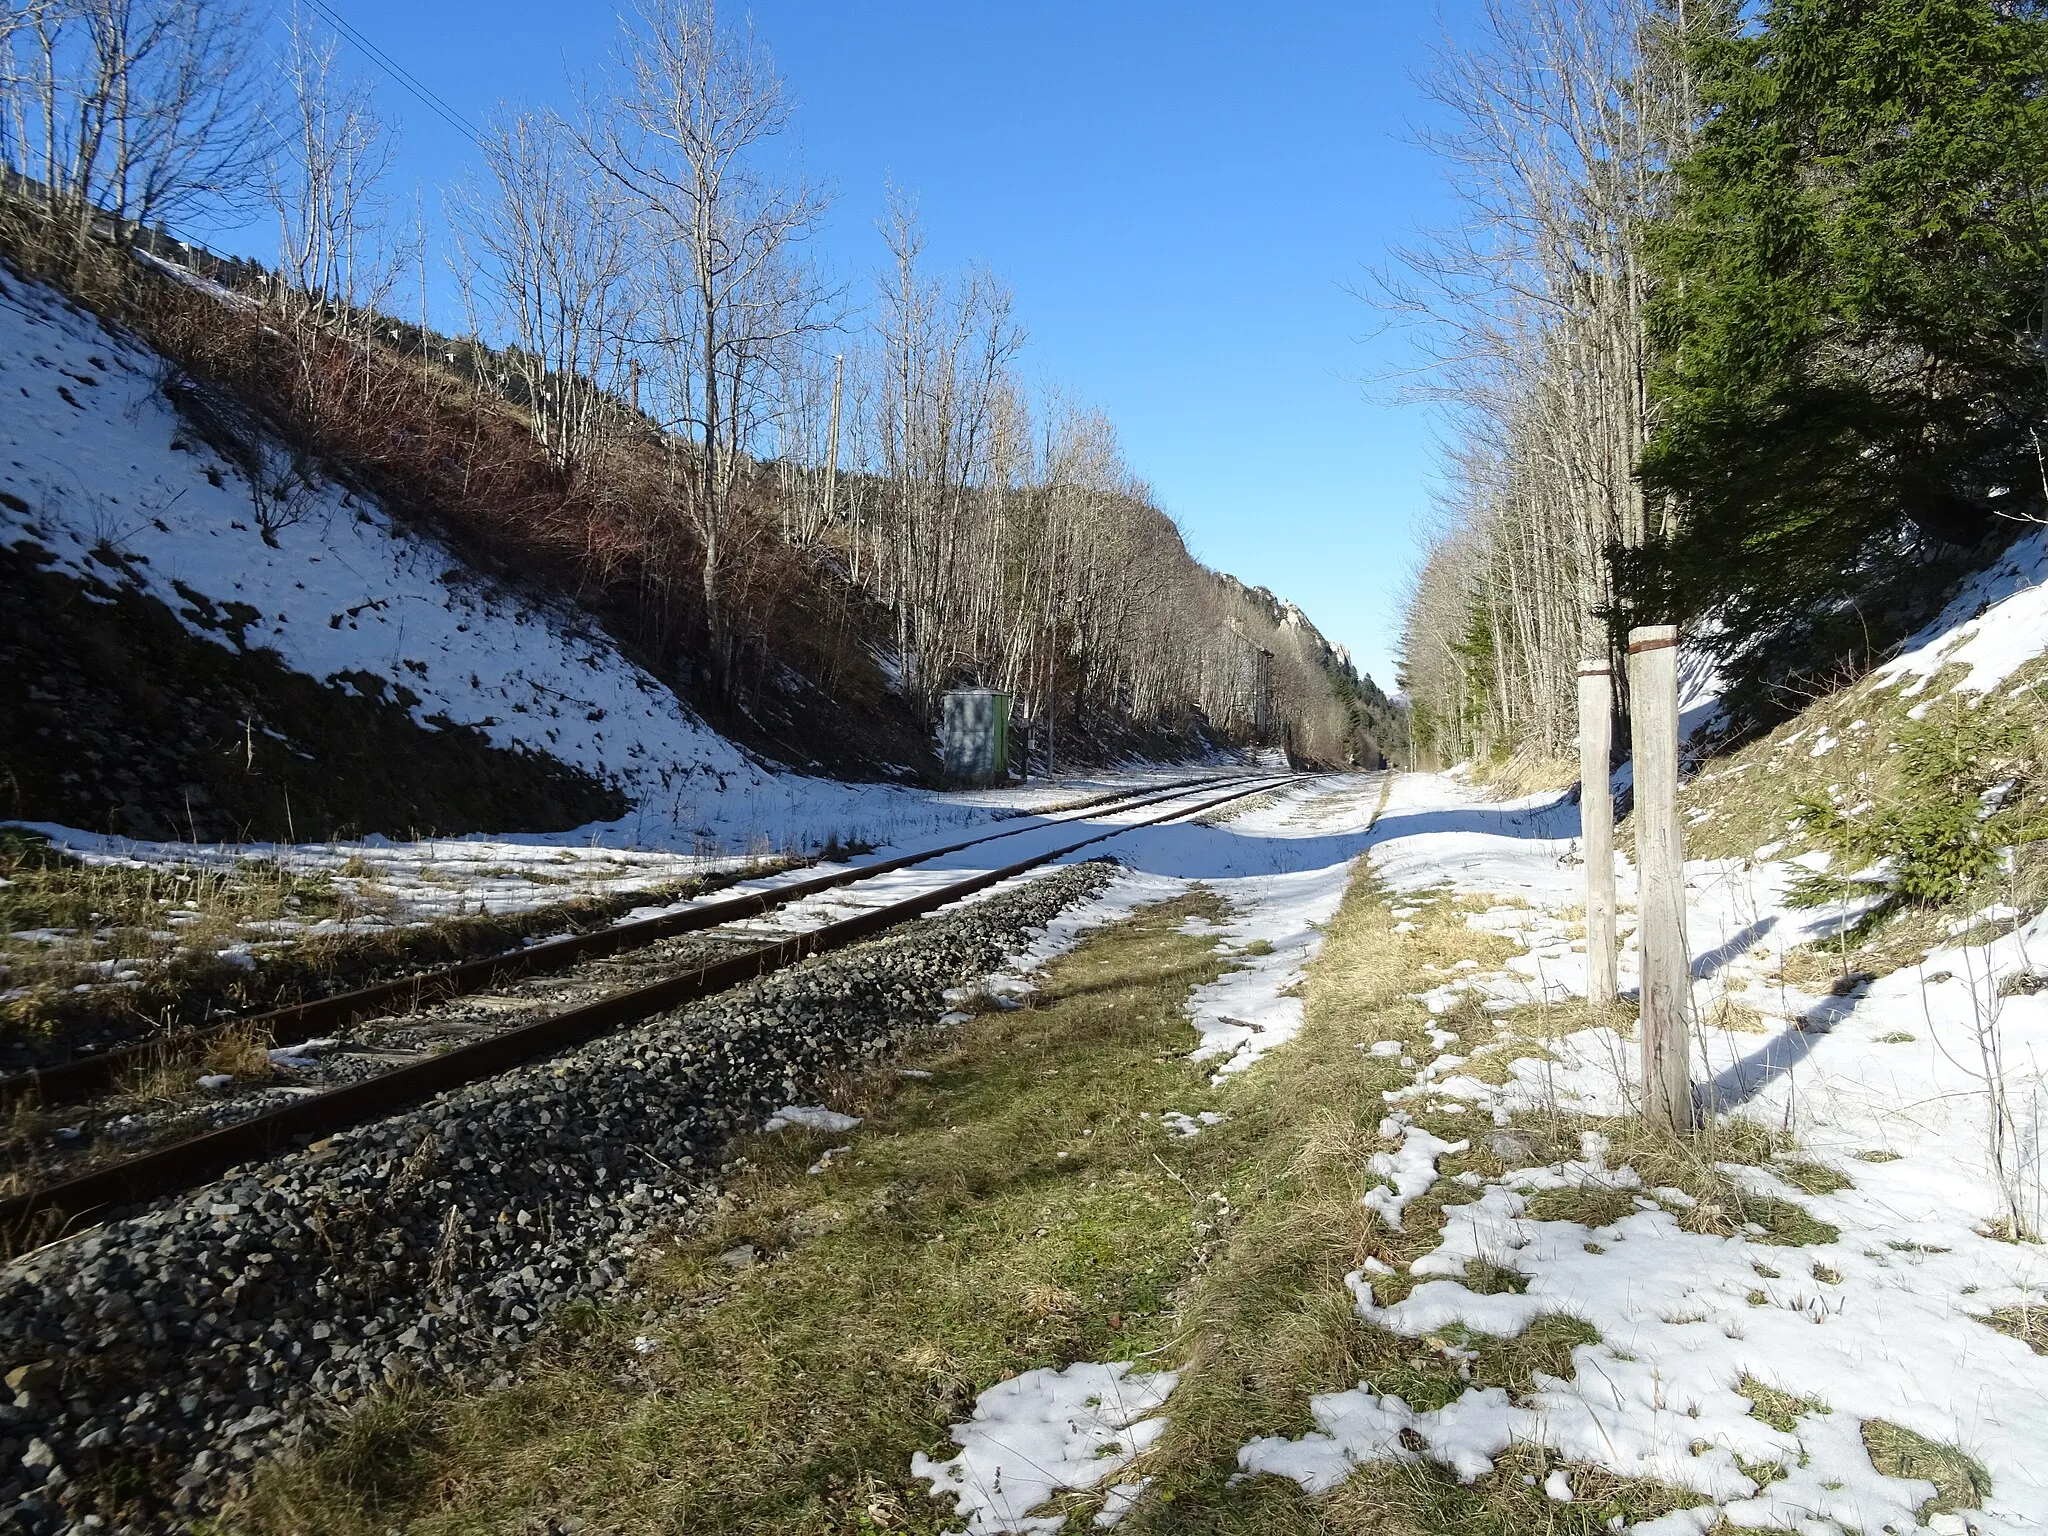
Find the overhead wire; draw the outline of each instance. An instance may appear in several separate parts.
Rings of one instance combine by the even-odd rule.
[[[376,63],[393,79],[451,126],[482,148],[482,134],[467,118],[357,29],[324,0],[304,0],[344,37]]]

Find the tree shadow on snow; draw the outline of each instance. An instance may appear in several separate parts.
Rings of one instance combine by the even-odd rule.
[[[1810,1055],[1818,1039],[1854,1009],[1855,998],[1826,998],[1789,1027],[1702,1084],[1694,1086],[1695,1109],[1704,1112],[1724,1111],[1750,1101],[1779,1078],[1787,1075]]]

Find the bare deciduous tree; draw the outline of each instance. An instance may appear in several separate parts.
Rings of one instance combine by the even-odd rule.
[[[268,168],[268,189],[279,232],[278,301],[290,327],[306,336],[324,329],[346,337],[360,331],[395,285],[399,265],[381,241],[387,218],[378,190],[389,169],[394,146],[365,85],[342,80],[336,69],[337,44],[296,14],[288,21],[286,45],[281,58],[283,87],[274,134],[277,146]]]
[[[1287,735],[1312,754],[1342,759],[1348,728],[1330,650],[1290,608],[1202,568],[1127,464],[1103,415],[1027,389],[1016,368],[1024,337],[1009,289],[982,267],[935,279],[914,211],[898,197],[884,227],[889,259],[869,326],[849,337],[802,253],[825,200],[777,159],[789,111],[773,65],[744,28],[722,27],[711,0],[646,0],[628,23],[615,88],[586,99],[575,123],[510,111],[484,134],[482,174],[448,202],[457,237],[451,263],[471,336],[446,343],[429,330],[424,213],[406,250],[380,197],[393,146],[367,89],[341,71],[334,41],[302,16],[287,21],[263,181],[278,222],[277,272],[256,275],[269,304],[235,331],[240,352],[198,351],[274,391],[281,329],[298,372],[279,411],[318,450],[376,465],[459,466],[448,484],[479,534],[569,553],[577,579],[619,595],[654,651],[710,633],[704,671],[731,703],[779,667],[769,639],[791,606],[827,594],[829,614],[802,613],[795,643],[831,657],[816,677],[831,689],[875,605],[894,625],[893,645],[869,633],[913,704],[929,712],[942,689],[971,681],[1014,691],[1046,734],[1129,724]],[[0,11],[0,131],[13,207],[34,196],[37,224],[128,239],[135,219],[222,191],[246,160],[250,79],[235,0],[26,0]],[[248,464],[255,525],[271,541],[305,512],[309,464],[270,456]],[[417,358],[391,304],[401,269],[419,271]],[[442,365],[462,371],[474,392],[469,411],[443,411]]]
[[[595,112],[581,135],[585,148],[642,220],[650,286],[640,336],[666,428],[686,435],[689,451],[677,455],[679,491],[701,551],[704,612],[716,644],[724,644],[721,580],[733,536],[735,490],[758,430],[774,415],[775,366],[792,340],[829,323],[818,286],[798,258],[798,249],[825,209],[823,194],[800,179],[780,177],[762,162],[767,147],[788,125],[788,107],[780,79],[751,32],[721,28],[712,0],[644,0],[627,32],[622,92]]]
[[[80,245],[97,231],[118,245],[129,243],[139,228],[235,200],[255,184],[254,132],[261,115],[259,76],[250,66],[256,36],[249,15],[231,0],[43,0],[9,10],[0,38],[5,45],[9,150],[24,174],[37,179],[50,227]]]
[[[464,189],[451,210],[464,260],[485,292],[487,316],[512,342],[512,365],[519,375],[538,439],[558,466],[568,469],[588,457],[612,411],[602,392],[616,366],[632,317],[632,273],[636,252],[629,221],[610,183],[600,179],[561,123],[543,115],[519,111],[490,124],[483,143],[488,185]]]
[[[1380,301],[1423,323],[1434,363],[1420,392],[1448,405],[1458,439],[1447,529],[1422,572],[1407,626],[1407,684],[1446,755],[1484,754],[1513,747],[1558,758],[1573,733],[1573,673],[1584,653],[1605,648],[1616,625],[1609,551],[1637,547],[1654,530],[1633,470],[1649,430],[1643,229],[1663,200],[1668,146],[1685,131],[1685,106],[1667,42],[1680,23],[1655,0],[1487,0],[1473,45],[1445,45],[1428,85],[1448,124],[1424,140],[1440,157],[1466,217],[1403,256],[1403,272],[1381,282]]]

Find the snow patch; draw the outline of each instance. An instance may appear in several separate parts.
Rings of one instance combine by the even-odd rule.
[[[773,1113],[762,1127],[766,1133],[793,1127],[825,1133],[838,1134],[852,1130],[862,1123],[861,1118],[833,1111],[823,1106],[785,1106]]]
[[[1874,681],[1900,684],[1903,697],[1921,693],[1939,670],[1955,664],[1965,669],[1954,691],[1990,693],[2021,667],[2048,650],[2048,531],[2033,531],[2016,541],[1995,566],[1971,578],[1937,618],[1906,642],[1901,654],[1874,672]]]
[[[1770,861],[1768,846],[1751,859],[1689,861],[1685,874],[1694,981],[1693,1077],[1711,1108],[1792,1131],[1803,1156],[1847,1173],[1852,1186],[1814,1196],[1761,1167],[1720,1165],[1752,1193],[1797,1205],[1840,1236],[1794,1248],[1771,1243],[1763,1227],[1734,1228],[1680,1189],[1649,1190],[1595,1138],[1575,1158],[1474,1181],[1479,1199],[1448,1207],[1438,1245],[1411,1266],[1418,1283],[1397,1302],[1379,1305],[1371,1265],[1347,1278],[1362,1321],[1419,1340],[1453,1327],[1506,1336],[1558,1312],[1590,1322],[1601,1341],[1576,1348],[1570,1377],[1537,1376],[1522,1396],[1477,1386],[1430,1412],[1363,1386],[1312,1400],[1313,1433],[1243,1446],[1239,1464],[1323,1492],[1365,1461],[1437,1460],[1469,1481],[1512,1443],[1544,1445],[1564,1459],[1663,1482],[1708,1502],[1637,1529],[1700,1533],[1717,1522],[1815,1532],[1915,1530],[1932,1485],[1878,1474],[1860,1438],[1865,1420],[1882,1419],[1977,1458],[1993,1480],[1982,1510],[1934,1528],[2018,1533],[2048,1526],[2048,1483],[2037,1448],[2048,1413],[2048,1361],[1985,1323],[1991,1313],[2048,1299],[2048,1249],[1997,1237],[2014,1191],[2035,1223],[2046,1217],[2040,1149],[2048,1138],[2048,995],[2007,984],[2048,962],[2048,917],[1996,912],[2007,931],[1978,946],[1953,942],[1845,997],[1807,995],[1782,978],[1785,953],[1830,934],[1855,913],[1790,908],[1785,894],[1807,864]],[[1408,776],[1398,781],[1371,851],[1375,874],[1395,891],[1451,890],[1497,902],[1467,920],[1522,947],[1501,970],[1463,969],[1423,996],[1434,1007],[1471,993],[1496,1006],[1565,1005],[1584,995],[1585,962],[1565,924],[1583,896],[1576,809],[1557,796],[1490,804],[1449,776]],[[1504,1125],[1516,1110],[1628,1113],[1639,1073],[1636,1041],[1556,1015],[1501,1086],[1460,1071],[1451,1030],[1432,1029],[1428,1057],[1390,1101],[1460,1102]],[[1990,1122],[1979,1042],[1994,1028],[2004,1053],[2019,1172],[2009,1192],[1986,1166]],[[1373,1165],[1392,1185],[1367,1197],[1390,1206],[1429,1187],[1443,1143],[1418,1134],[1397,1108],[1381,1129],[1403,1145]],[[1539,1190],[1630,1196],[1605,1225],[1531,1218],[1527,1199]],[[1737,1389],[1746,1377],[1825,1407],[1801,1410],[1789,1432],[1763,1424]],[[1520,1272],[1522,1292],[1476,1291],[1465,1280],[1478,1260]],[[1719,1027],[1714,1007],[1725,998],[1763,1017],[1764,1033]],[[1632,937],[1621,956],[1624,991],[1636,980]],[[1623,903],[1633,897],[1633,871],[1618,860]],[[1763,1482],[1744,1471],[1767,1463],[1785,1474]],[[1494,1139],[1511,1164],[1512,1131]]]
[[[942,1461],[918,1451],[912,1459],[911,1476],[931,1482],[933,1496],[954,1495],[970,1536],[1058,1532],[1067,1521],[1063,1514],[1032,1515],[1061,1490],[1088,1490],[1108,1481],[1158,1440],[1168,1426],[1165,1418],[1149,1417],[1165,1403],[1178,1380],[1176,1372],[1137,1373],[1130,1362],[1082,1363],[1064,1369],[1040,1368],[996,1384],[978,1396],[971,1419],[950,1429],[960,1454]],[[1103,1513],[1120,1519],[1144,1484],[1119,1486],[1113,1515],[1107,1500]]]

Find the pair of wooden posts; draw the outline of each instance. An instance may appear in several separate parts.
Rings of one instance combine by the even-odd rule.
[[[1639,897],[1640,1023],[1644,1115],[1679,1132],[1691,1128],[1693,1113],[1689,1067],[1690,959],[1685,930],[1682,833],[1676,805],[1678,766],[1677,627],[1644,625],[1629,632],[1628,671]],[[1612,1005],[1617,995],[1612,799],[1610,777],[1613,696],[1609,662],[1602,658],[1583,663],[1578,677],[1582,825],[1587,878],[1586,911],[1589,1003],[1597,1009]]]

